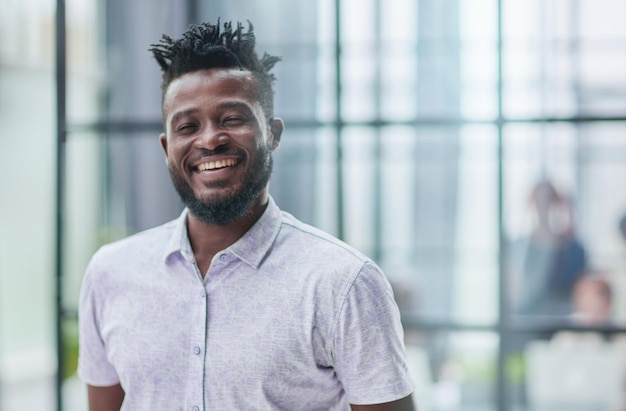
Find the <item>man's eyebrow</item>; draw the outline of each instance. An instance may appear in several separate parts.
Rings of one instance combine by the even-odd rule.
[[[220,109],[243,109],[248,111],[252,111],[252,108],[247,104],[243,102],[239,101],[225,101],[227,102],[220,103],[219,106]]]
[[[195,109],[187,109],[189,110],[184,110],[176,112],[171,118],[170,123],[172,123],[172,124],[176,122],[181,118],[185,116],[193,114],[197,112],[199,110]]]

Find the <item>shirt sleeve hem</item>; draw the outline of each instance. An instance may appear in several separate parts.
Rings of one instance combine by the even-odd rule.
[[[404,390],[390,392],[391,389],[398,388],[396,387],[386,387],[377,392],[368,392],[367,396],[352,396],[348,393],[348,400],[350,404],[359,405],[366,405],[381,404],[399,400],[405,398],[414,393],[416,388],[414,384],[410,384],[403,389]]]
[[[94,378],[85,374],[85,373],[80,371],[77,373],[80,380],[84,383],[91,386],[102,387],[112,386],[120,383],[120,379],[116,377],[110,378]]]

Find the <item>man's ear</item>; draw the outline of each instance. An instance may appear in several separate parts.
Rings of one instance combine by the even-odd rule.
[[[161,133],[159,137],[159,138],[161,145],[162,148],[165,154],[165,159],[167,165],[168,153],[168,149],[167,151],[168,145],[167,137],[165,133]]]
[[[273,118],[270,123],[270,127],[272,142],[272,148],[273,150],[277,149],[280,144],[280,140],[284,129],[284,122],[279,118]]]

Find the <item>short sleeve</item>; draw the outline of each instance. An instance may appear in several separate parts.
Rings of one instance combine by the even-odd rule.
[[[84,277],[81,287],[79,302],[79,346],[78,375],[81,380],[87,384],[97,386],[109,386],[119,383],[119,378],[113,366],[107,359],[106,348],[100,332],[101,323],[99,314],[103,308],[99,306],[101,300],[98,297],[98,293],[103,291],[98,289],[96,281],[97,277],[97,272],[93,258]]]
[[[337,321],[334,339],[333,357],[335,370],[345,390],[349,402],[353,404],[375,404],[393,401],[407,396],[413,392],[415,386],[409,370],[403,339],[403,332],[399,311],[395,302],[390,284],[380,269],[372,263],[366,263],[356,277],[348,291]]]

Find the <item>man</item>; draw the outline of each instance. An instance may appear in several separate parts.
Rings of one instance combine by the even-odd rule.
[[[88,385],[90,411],[130,410],[349,410],[413,410],[413,383],[409,375],[399,315],[389,284],[380,269],[371,261],[342,242],[281,212],[268,193],[273,151],[278,147],[284,123],[273,115],[273,75],[268,73],[279,59],[268,55],[257,57],[252,24],[246,32],[240,24],[218,24],[193,26],[177,41],[165,36],[151,50],[163,71],[162,104],[165,131],[160,138],[172,180],[187,208],[177,220],[101,248],[90,261],[81,290],[79,375]]]

